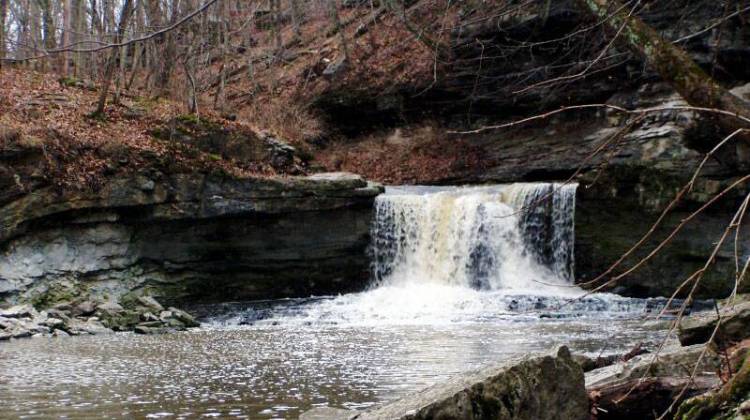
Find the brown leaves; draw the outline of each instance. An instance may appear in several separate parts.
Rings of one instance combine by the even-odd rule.
[[[14,137],[38,139],[44,154],[38,164],[43,167],[41,172],[49,185],[55,185],[62,189],[97,189],[110,177],[147,170],[188,172],[218,170],[238,176],[274,175],[274,171],[267,165],[243,165],[193,150],[186,150],[169,141],[158,140],[150,135],[150,130],[181,113],[182,105],[168,100],[147,101],[136,98],[122,98],[123,105],[108,107],[103,118],[93,118],[88,116],[96,101],[96,92],[75,87],[59,85],[54,76],[15,69],[2,69],[0,73],[0,84],[3,88],[3,98],[0,102],[0,125],[5,133],[12,133]],[[232,123],[233,129],[249,129],[238,123]],[[0,148],[5,149],[7,142],[0,140]],[[138,113],[131,112],[135,108],[145,110]],[[208,114],[208,118],[219,118]]]

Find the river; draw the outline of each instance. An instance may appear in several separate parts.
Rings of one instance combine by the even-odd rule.
[[[461,188],[408,187],[391,189],[377,200],[372,233],[373,280],[371,289],[357,294],[272,301],[195,305],[191,309],[201,316],[202,327],[188,332],[154,336],[139,336],[129,333],[86,337],[29,339],[0,344],[0,418],[190,418],[197,417],[270,418],[296,418],[303,410],[322,405],[358,409],[389,401],[458,373],[511,357],[546,351],[561,343],[590,356],[625,352],[638,342],[655,343],[664,337],[664,322],[652,319],[663,300],[637,300],[602,293],[579,298],[584,292],[573,285],[575,186],[555,184],[521,184],[505,186]]]

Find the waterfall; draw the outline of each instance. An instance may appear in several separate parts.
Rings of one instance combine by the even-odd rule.
[[[601,292],[581,297],[584,291],[574,286],[574,226],[576,185],[553,183],[521,183],[482,187],[391,187],[376,199],[375,213],[371,231],[372,285],[368,291],[343,295],[259,303],[252,305],[241,304],[214,318],[218,324],[295,325],[306,328],[310,325],[388,327],[400,325],[470,325],[480,323],[500,325],[504,322],[542,318],[618,318],[658,312],[666,301],[633,299]]]
[[[537,290],[556,285],[572,284],[574,263],[574,221],[576,185],[549,183],[522,183],[487,187],[393,187],[377,198],[372,233],[372,271],[376,286],[383,285],[393,286],[425,283],[467,287],[480,290]]]

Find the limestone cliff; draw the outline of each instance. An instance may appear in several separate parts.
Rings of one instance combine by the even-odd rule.
[[[42,189],[13,200],[0,208],[0,302],[30,301],[45,307],[60,301],[80,300],[82,296],[117,298],[129,292],[152,295],[166,302],[254,299],[336,293],[361,289],[368,278],[368,263],[365,251],[368,243],[372,201],[382,188],[353,175],[335,174],[280,178],[242,178],[197,173],[193,174],[149,176],[141,175],[111,180],[98,191],[69,191],[61,193],[52,188]]]

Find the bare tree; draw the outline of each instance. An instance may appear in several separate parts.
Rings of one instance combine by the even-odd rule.
[[[105,68],[105,73],[102,82],[101,90],[96,110],[94,111],[94,115],[103,115],[105,108],[107,98],[116,68],[116,63],[119,52],[119,48],[114,48],[111,52]],[[132,10],[132,0],[125,0],[124,4],[122,7],[115,39],[115,43],[118,43],[122,40],[129,22]]]
[[[340,19],[337,2],[336,0],[328,0],[328,2],[331,18],[333,22],[335,30],[339,34],[340,38],[341,47],[344,55],[344,61],[348,63],[349,57],[349,53],[345,34],[343,30],[343,26]]]
[[[300,7],[299,0],[290,0],[291,6],[291,16],[292,20],[294,41],[298,43],[301,38],[301,27],[302,15]]]
[[[618,0],[579,0],[579,2],[599,19],[605,19],[606,23],[611,29],[621,32],[620,40],[630,49],[635,52],[667,82],[690,104],[697,107],[718,108],[745,117],[750,117],[750,105],[725,89],[703,71],[684,50],[660,36],[657,32],[636,16],[628,13]],[[719,118],[723,125],[731,131],[738,127],[738,119]]]
[[[2,67],[2,59],[6,58],[6,39],[6,27],[5,23],[7,18],[8,10],[8,0],[0,0],[0,67]]]
[[[72,0],[64,0],[63,11],[63,19],[62,44],[64,47],[71,43],[73,29],[74,27],[72,20],[73,16],[72,7]],[[68,51],[62,54],[62,61],[63,63],[61,71],[65,75],[69,74],[70,54]]]

